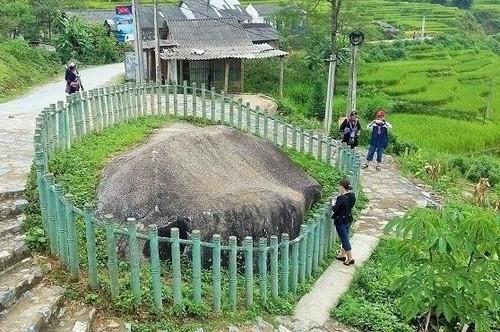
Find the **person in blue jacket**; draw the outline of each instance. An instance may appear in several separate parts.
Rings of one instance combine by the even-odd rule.
[[[376,159],[377,161],[376,170],[379,171],[381,170],[381,165],[384,152],[388,145],[389,136],[388,135],[388,129],[393,127],[385,120],[385,112],[381,110],[376,113],[376,119],[369,124],[368,125],[368,129],[371,130],[371,138],[370,145],[367,156],[366,161],[362,168],[367,168],[369,164],[373,159],[376,152],[377,155]]]

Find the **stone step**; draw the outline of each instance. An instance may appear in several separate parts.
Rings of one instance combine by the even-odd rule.
[[[131,325],[123,322],[117,318],[111,318],[107,317],[105,318],[101,317],[97,317],[93,327],[92,332],[131,332]]]
[[[88,332],[92,331],[92,328],[95,317],[96,309],[88,307],[79,303],[66,303],[59,313],[57,319],[52,322],[46,329],[46,331],[55,332]]]
[[[58,313],[63,301],[63,288],[56,286],[42,284],[30,291],[25,292],[18,302],[11,307],[1,313],[0,320],[0,332],[32,332],[41,331]]]
[[[9,216],[18,215],[22,214],[28,204],[28,201],[22,198],[8,198],[4,199],[0,199],[0,221],[5,218]]]
[[[4,237],[5,236],[12,235],[16,235],[20,234],[22,229],[22,225],[25,219],[25,215],[20,215],[18,216],[14,216],[8,217],[4,220],[0,222],[0,239]]]
[[[39,268],[35,266],[31,258],[26,258],[26,259],[0,274],[0,311],[1,311],[8,307],[26,291],[34,287],[42,278],[42,273]]]
[[[28,249],[25,243],[25,235],[10,235],[4,237],[0,239],[0,272],[5,270],[10,267],[11,267],[28,256],[29,254]]]

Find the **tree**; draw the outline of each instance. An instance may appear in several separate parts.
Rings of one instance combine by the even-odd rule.
[[[324,107],[326,98],[324,84],[318,79],[313,82],[313,88],[309,104],[308,110],[309,116],[313,117],[323,122],[325,115],[325,109]]]
[[[411,212],[404,218],[393,221],[387,225],[387,229],[393,232],[403,240],[395,255],[387,258],[387,264],[394,264],[403,269],[411,262],[418,262],[415,270],[400,277],[395,282],[395,288],[401,295],[399,303],[400,309],[409,321],[419,317],[422,327],[421,331],[450,331],[457,331],[457,327],[474,326],[474,331],[491,331],[494,326],[498,326],[498,310],[500,303],[498,288],[500,281],[500,269],[499,258],[500,248],[498,240],[500,236],[500,215],[492,211],[460,203],[447,206],[442,211],[427,209],[420,209]]]
[[[33,8],[34,14],[38,23],[38,27],[48,32],[48,39],[52,39],[52,32],[54,24],[61,14],[62,4],[62,0],[30,0],[30,3]]]
[[[0,32],[2,36],[14,38],[22,34],[27,39],[32,39],[36,33],[34,13],[29,5],[22,1],[8,1],[0,0],[0,23]]]
[[[472,7],[473,1],[474,0],[453,0],[452,2],[454,6],[455,6],[462,9],[469,9]]]

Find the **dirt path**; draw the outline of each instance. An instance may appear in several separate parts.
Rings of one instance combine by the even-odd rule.
[[[61,80],[41,86],[14,100],[0,104],[0,193],[23,191],[27,173],[31,165],[33,157],[33,138],[36,118],[44,107],[59,100],[65,100],[65,81]],[[114,80],[124,72],[124,65],[120,63],[89,68],[81,71],[83,86],[88,90],[103,86]]]

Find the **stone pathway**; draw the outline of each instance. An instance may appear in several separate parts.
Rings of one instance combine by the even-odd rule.
[[[336,306],[341,296],[348,288],[353,278],[356,266],[361,266],[370,256],[376,247],[383,232],[385,225],[393,218],[405,215],[407,209],[419,206],[424,207],[429,203],[437,201],[429,192],[416,185],[409,180],[400,175],[392,158],[388,155],[382,171],[378,172],[372,167],[362,171],[361,181],[364,192],[368,198],[369,202],[354,225],[354,234],[352,238],[353,255],[356,262],[355,266],[346,266],[336,260],[316,282],[312,290],[301,299],[296,308],[294,316],[295,321],[309,322],[315,326],[323,327],[328,331],[340,331],[328,328],[332,323],[329,319],[329,311]]]
[[[65,100],[65,81],[61,80],[47,84],[35,89],[23,96],[7,103],[0,104],[0,193],[11,192],[15,193],[24,190],[25,180],[33,159],[33,138],[36,118],[42,109],[59,100]],[[124,65],[120,63],[89,68],[81,71],[82,80],[86,89],[91,89],[109,84],[124,72]]]

